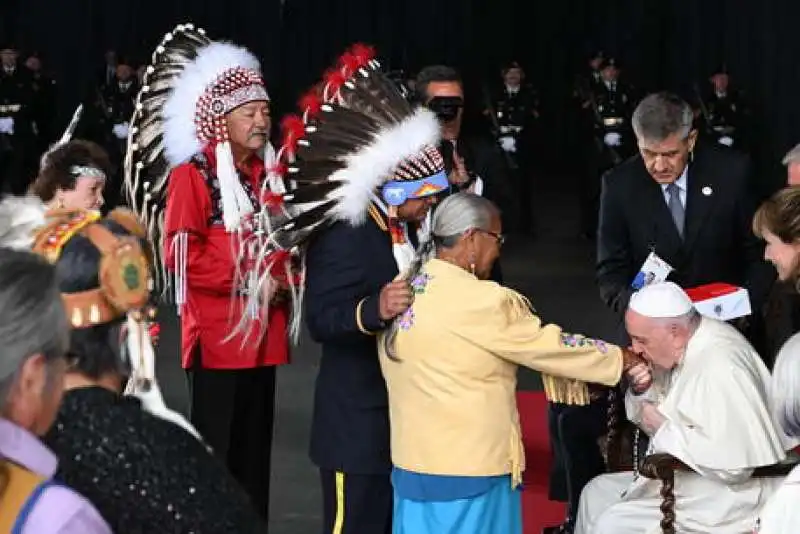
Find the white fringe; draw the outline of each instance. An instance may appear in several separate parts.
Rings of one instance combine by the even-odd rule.
[[[243,217],[253,213],[253,207],[241,183],[236,169],[230,142],[226,141],[218,143],[215,149],[216,161],[216,173],[219,181],[221,194],[223,222],[227,232],[232,233],[239,229]]]
[[[407,228],[406,231],[406,243],[393,243],[393,254],[400,274],[405,274],[412,264],[415,258],[415,252],[414,248],[407,238]]]
[[[127,316],[127,343],[130,360],[131,372],[124,394],[128,396],[134,396],[140,400],[144,409],[155,416],[177,425],[181,427],[201,441],[201,437],[195,428],[181,415],[167,407],[156,379],[155,370],[155,355],[149,331],[144,322],[135,320],[131,314]]]
[[[172,252],[175,266],[174,279],[174,297],[178,315],[181,315],[183,306],[186,302],[187,283],[188,241],[188,233],[184,231],[176,233],[172,241]]]
[[[408,225],[405,221],[401,223],[404,233],[405,243],[393,243],[392,251],[398,268],[398,272],[402,275],[409,269],[414,260],[416,252],[409,238]],[[388,207],[374,192],[369,195],[372,201],[388,218]],[[431,213],[429,212],[427,217],[421,228],[425,228],[424,233],[430,226],[430,222]],[[418,233],[419,242],[424,242]]]

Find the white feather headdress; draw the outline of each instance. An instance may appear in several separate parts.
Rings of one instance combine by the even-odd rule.
[[[212,41],[206,36],[205,31],[190,24],[180,24],[165,36],[152,55],[151,65],[147,68],[131,122],[125,165],[124,187],[131,206],[145,224],[156,255],[161,293],[168,294],[170,281],[163,267],[164,212],[168,180],[172,168],[187,161],[210,144],[215,145],[216,169],[222,195],[223,219],[228,232],[237,232],[244,217],[255,210],[241,184],[236,171],[225,124],[225,115],[235,108],[248,102],[269,99],[262,79],[258,60],[247,50],[232,44]]]

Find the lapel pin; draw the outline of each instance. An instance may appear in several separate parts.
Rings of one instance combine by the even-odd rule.
[[[706,186],[702,188],[702,194],[705,196],[709,196],[711,195],[713,191],[711,187]]]

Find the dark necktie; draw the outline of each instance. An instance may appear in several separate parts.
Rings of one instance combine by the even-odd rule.
[[[684,236],[685,210],[680,198],[680,188],[676,183],[672,183],[667,186],[666,190],[669,196],[668,207],[676,227],[681,238]]]

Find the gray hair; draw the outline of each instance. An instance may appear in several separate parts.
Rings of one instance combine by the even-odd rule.
[[[771,391],[774,403],[773,408],[777,420],[786,435],[793,437],[800,437],[800,334],[795,334],[782,346],[777,356],[772,375],[772,384]]]
[[[436,247],[451,248],[455,245],[464,233],[472,229],[489,230],[492,218],[500,212],[493,203],[485,198],[471,193],[463,192],[452,195],[445,199],[433,214],[431,226],[431,236]]]
[[[432,217],[429,239],[419,244],[414,260],[403,278],[409,282],[418,276],[423,266],[431,257],[435,249],[444,248],[453,248],[465,233],[472,229],[489,230],[493,217],[499,215],[499,210],[491,201],[473,193],[459,192],[446,198],[435,210]],[[394,345],[399,327],[399,318],[395,318],[387,329],[383,338],[383,347],[387,356],[396,361]]]
[[[632,126],[637,139],[658,142],[676,134],[682,139],[686,139],[691,131],[693,120],[693,112],[691,106],[685,101],[676,95],[666,92],[659,92],[645,97],[637,106],[632,117]]]
[[[36,355],[43,355],[48,362],[65,357],[69,342],[69,326],[58,286],[55,269],[42,258],[32,253],[0,248],[0,347],[0,414],[4,412],[19,371],[29,358]]]
[[[782,163],[785,166],[795,163],[800,163],[800,144],[798,144],[789,151],[783,158]]]
[[[701,319],[701,315],[694,308],[682,315],[675,317],[653,319],[661,326],[665,328],[677,327],[689,330],[690,331],[694,331],[699,324]]]

